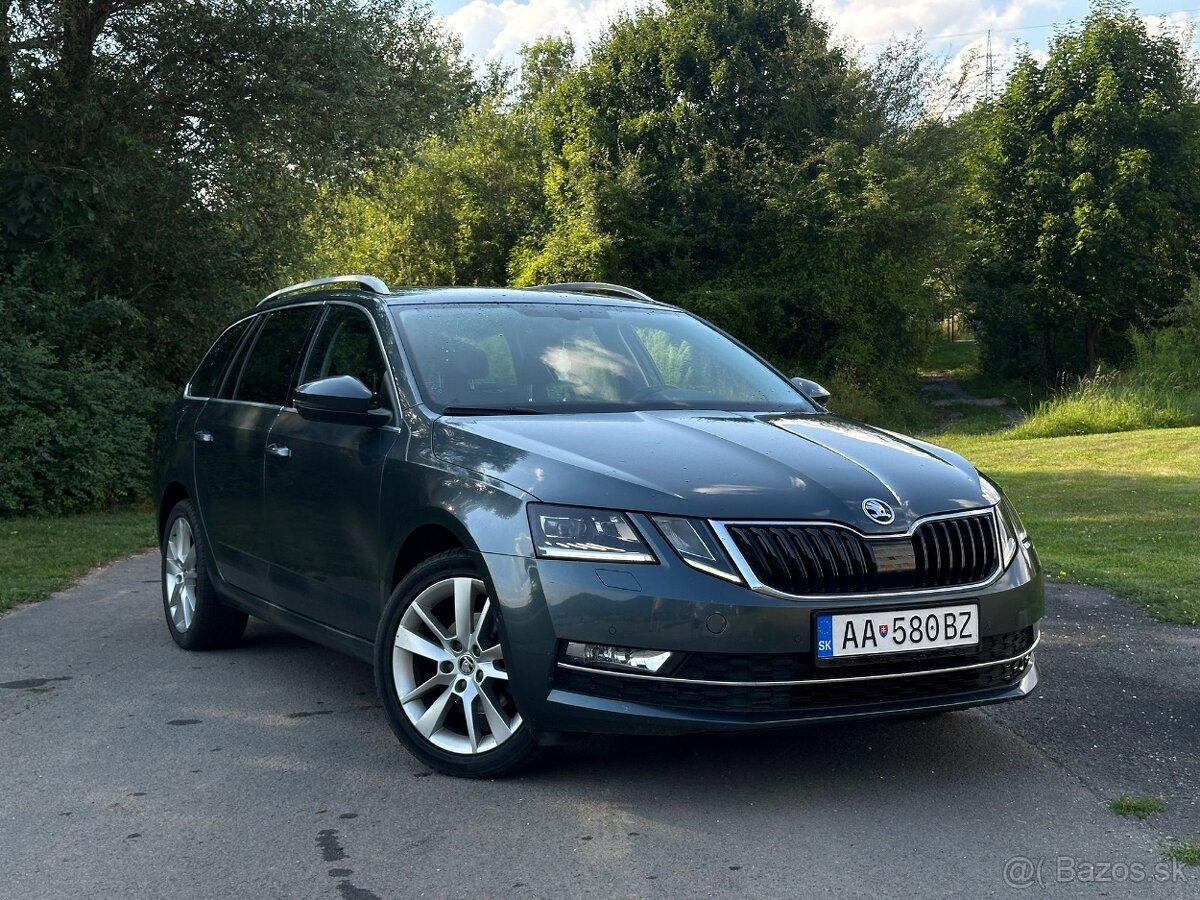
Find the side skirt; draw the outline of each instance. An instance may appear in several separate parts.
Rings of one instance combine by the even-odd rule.
[[[372,664],[374,660],[374,642],[331,627],[281,607],[265,599],[238,589],[222,581],[218,589],[223,602],[254,617],[279,626],[304,638]]]

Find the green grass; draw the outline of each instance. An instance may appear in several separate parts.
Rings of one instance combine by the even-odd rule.
[[[1121,816],[1131,816],[1142,820],[1154,815],[1163,813],[1166,809],[1166,804],[1163,798],[1159,796],[1134,796],[1126,794],[1122,794],[1108,802],[1109,807],[1112,812]]]
[[[922,372],[950,374],[957,378],[966,377],[974,373],[978,367],[978,343],[972,340],[951,341],[947,340],[938,340],[930,345],[928,353],[921,368]]]
[[[1184,427],[1197,424],[1200,417],[1194,408],[1198,401],[1197,396],[1169,385],[1147,383],[1119,373],[1111,373],[1085,379],[1073,390],[1040,403],[1028,419],[1012,429],[1008,436],[1015,439],[1118,432],[1147,429]]]
[[[41,599],[70,584],[91,569],[106,562],[152,547],[156,543],[153,516],[147,509],[122,509],[74,516],[0,519],[0,612],[24,602]]]
[[[1200,866],[1200,841],[1193,841],[1189,842],[1178,842],[1167,847],[1164,854],[1170,859],[1176,860],[1186,865],[1195,866]]]
[[[1153,428],[1174,428],[1200,425],[1200,330],[1183,328],[1166,328],[1150,334],[1131,333],[1130,337],[1134,353],[1126,369],[1093,373],[1065,390],[1038,404],[1028,419],[1009,434],[1014,438],[1062,436],[1073,434],[1106,433]]]
[[[1007,427],[1012,423],[1002,408],[957,402],[953,402],[938,407],[938,412],[947,420],[946,430],[960,435],[978,435],[994,433]]]
[[[1079,583],[1103,585],[1140,604],[1161,621],[1200,625],[1200,431],[1200,427],[1067,437],[1010,440],[1002,434],[973,436],[951,433],[930,438],[963,454],[1002,485],[1023,518],[1050,576]]]

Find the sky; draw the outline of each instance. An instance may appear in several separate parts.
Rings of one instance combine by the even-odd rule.
[[[836,38],[869,56],[893,38],[921,31],[929,50],[955,68],[973,49],[982,60],[990,28],[994,71],[1003,74],[1022,46],[1038,56],[1043,55],[1057,27],[1081,20],[1089,10],[1086,0],[827,0],[813,0],[831,24]],[[462,38],[465,49],[477,59],[498,58],[511,65],[519,48],[540,35],[570,33],[582,50],[603,32],[606,23],[621,12],[657,2],[653,0],[433,0],[434,12]],[[1135,4],[1134,8],[1156,29],[1200,23],[1200,0],[1168,0]]]

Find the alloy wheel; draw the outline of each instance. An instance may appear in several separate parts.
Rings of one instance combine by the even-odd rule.
[[[191,526],[186,517],[180,516],[173,521],[165,550],[164,581],[164,592],[170,617],[175,629],[181,634],[186,632],[194,620],[196,608],[197,556],[194,537]]]
[[[405,715],[418,733],[436,747],[452,753],[475,755],[494,750],[512,737],[523,723],[510,695],[493,603],[480,579],[464,576],[441,579],[423,590],[403,612],[394,637],[393,666],[394,687]]]

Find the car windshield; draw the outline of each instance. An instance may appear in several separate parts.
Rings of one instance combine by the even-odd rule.
[[[628,306],[539,303],[452,303],[396,306],[392,311],[424,399],[438,412],[472,414],[694,409],[796,412],[820,411],[784,378],[721,333],[688,314],[676,310]]]

